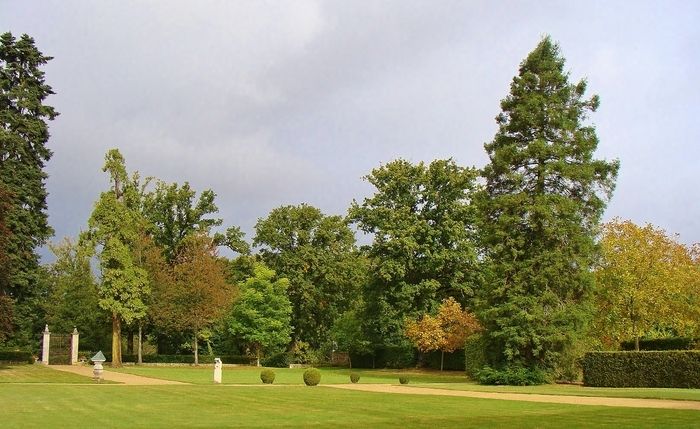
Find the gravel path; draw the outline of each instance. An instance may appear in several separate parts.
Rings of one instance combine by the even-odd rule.
[[[401,385],[375,384],[352,384],[330,385],[324,387],[371,392],[422,395],[432,395],[462,397],[505,400],[580,405],[644,408],[679,409],[700,411],[700,401],[667,400],[653,399],[572,396],[488,392],[463,391],[418,387],[413,387]]]
[[[131,374],[114,372],[106,369],[103,372],[103,379],[127,385],[184,385],[189,384],[176,381],[172,381],[145,377]],[[92,378],[93,376],[93,369],[91,366],[71,365],[50,365],[49,368],[61,371],[68,372]]]

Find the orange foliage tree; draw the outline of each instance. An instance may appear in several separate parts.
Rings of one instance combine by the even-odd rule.
[[[423,354],[435,350],[441,350],[441,360],[440,369],[443,370],[445,352],[452,352],[463,347],[468,337],[482,329],[476,317],[472,313],[462,309],[461,305],[451,297],[442,301],[436,316],[426,314],[418,320],[407,320],[404,333]]]

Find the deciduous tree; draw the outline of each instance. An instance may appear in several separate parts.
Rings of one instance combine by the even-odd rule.
[[[482,319],[486,324],[488,342],[494,352],[492,365],[550,369],[556,366],[561,352],[573,344],[590,319],[590,298],[593,285],[592,265],[596,255],[595,237],[606,202],[613,190],[619,163],[593,159],[598,142],[594,127],[586,123],[587,115],[598,107],[599,97],[584,98],[587,82],[570,83],[558,45],[546,36],[520,65],[519,73],[512,81],[510,94],[501,103],[502,112],[496,118],[499,128],[492,142],[484,145],[490,160],[482,172],[486,182],[480,205],[482,216],[480,231],[484,252],[486,280],[484,286]]]
[[[112,366],[121,367],[121,326],[123,321],[129,324],[144,317],[146,313],[145,299],[151,293],[147,272],[141,265],[135,250],[145,230],[145,223],[140,210],[141,199],[138,175],[128,177],[123,157],[118,150],[112,149],[107,154],[103,171],[110,173],[111,189],[101,194],[88,222],[88,230],[81,235],[81,242],[86,248],[97,252],[101,274],[101,281],[98,288],[100,298],[98,302],[99,306],[111,313],[112,323]]]
[[[248,279],[242,284],[239,298],[235,303],[228,319],[228,328],[230,333],[240,338],[256,357],[258,366],[260,362],[260,358],[268,352],[283,349],[290,342],[292,329],[291,322],[292,307],[287,296],[287,290],[290,282],[285,278],[276,278],[275,272],[262,264],[256,263],[254,270],[254,276]]]
[[[366,330],[374,344],[400,345],[405,343],[404,322],[406,318],[413,319],[436,310],[441,300],[451,296],[466,304],[471,302],[477,280],[477,266],[474,239],[474,210],[470,203],[473,192],[476,188],[476,173],[474,169],[461,167],[451,160],[437,160],[428,165],[421,163],[415,165],[403,160],[397,160],[373,170],[366,178],[376,189],[376,193],[359,204],[353,201],[349,216],[361,231],[373,235],[373,242],[367,253],[370,261],[370,278],[364,290]]]
[[[693,249],[679,243],[677,237],[668,236],[665,231],[650,224],[639,226],[628,220],[616,219],[604,225],[601,243],[603,254],[595,273],[597,282],[596,297],[597,311],[596,324],[597,332],[611,345],[616,347],[622,339],[634,338],[637,351],[639,347],[639,338],[660,329],[672,329],[678,334],[693,335],[698,332],[700,316],[700,268],[693,259]]]

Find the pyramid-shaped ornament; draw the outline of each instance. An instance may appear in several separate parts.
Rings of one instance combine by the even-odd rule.
[[[91,359],[91,361],[96,362],[103,362],[107,360],[102,352],[103,351],[98,351]]]

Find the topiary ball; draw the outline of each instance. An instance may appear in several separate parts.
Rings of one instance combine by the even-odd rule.
[[[409,382],[409,377],[405,376],[400,376],[399,379],[400,384],[408,384]]]
[[[360,379],[360,375],[357,373],[353,373],[355,372],[351,373],[350,374],[350,380],[354,385],[354,383],[358,383],[359,379]]]
[[[275,377],[275,373],[273,370],[269,369],[265,369],[261,371],[260,376],[261,381],[265,384],[272,384],[274,381]]]
[[[321,377],[321,373],[318,369],[314,368],[308,368],[303,374],[304,383],[308,386],[315,386],[319,384]]]

